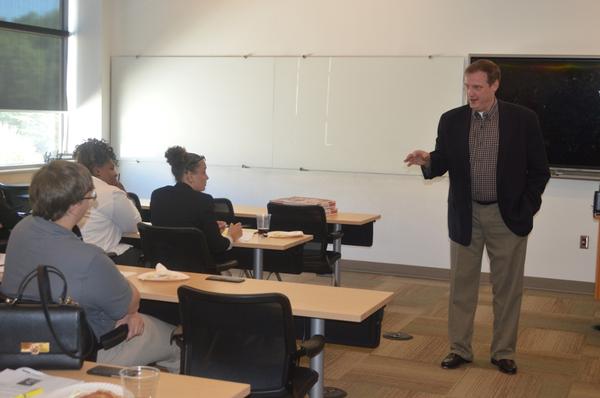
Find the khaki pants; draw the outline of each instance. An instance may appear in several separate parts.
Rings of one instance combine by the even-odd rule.
[[[133,337],[131,340],[123,342],[108,350],[99,350],[97,354],[97,362],[125,366],[144,365],[155,362],[159,365],[165,367],[172,373],[179,373],[180,365],[180,351],[178,346],[174,342],[170,344],[170,337],[174,326],[147,315],[141,314],[144,321],[144,331],[141,335]]]
[[[477,306],[482,257],[484,245],[489,256],[493,297],[493,312],[494,316],[493,337],[491,348],[491,357],[495,359],[514,359],[517,337],[523,287],[524,264],[526,254],[527,238],[516,235],[508,229],[503,221],[497,204],[483,205],[473,202],[473,223],[471,244],[467,247],[451,241],[451,279],[448,328],[451,352],[455,353],[468,360],[474,359],[471,344],[475,311]]]

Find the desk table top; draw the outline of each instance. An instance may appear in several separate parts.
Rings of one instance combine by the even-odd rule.
[[[242,398],[250,395],[250,385],[200,377],[190,376],[161,372],[159,379],[157,395],[163,397],[194,398],[200,395],[213,398]],[[81,370],[48,370],[42,372],[55,376],[70,378],[80,380],[87,382],[97,382],[110,383],[120,385],[120,380],[117,378],[111,378],[86,374],[87,369],[99,365],[93,362],[85,362]]]
[[[381,218],[380,214],[357,213],[347,212],[338,212],[337,214],[326,215],[327,223],[331,224],[354,225],[363,225],[377,220]],[[258,206],[238,205],[233,204],[236,217],[241,217],[250,218],[254,217],[258,214],[263,214],[267,213],[267,208]]]
[[[313,235],[306,234],[301,236],[285,238],[275,238],[265,237],[257,233],[257,230],[251,229],[244,229],[244,236],[250,236],[249,240],[241,239],[233,243],[233,247],[248,248],[272,250],[277,250],[282,251],[310,241],[313,239]]]
[[[140,290],[141,298],[169,302],[178,302],[177,292],[178,286],[185,285],[207,291],[231,294],[248,294],[277,292],[285,295],[289,298],[294,315],[324,319],[358,322],[362,321],[390,302],[393,296],[392,292],[308,284],[265,280],[247,279],[241,283],[236,283],[206,280],[209,275],[185,272],[191,278],[183,281],[140,281],[134,274],[127,277]],[[141,273],[149,270],[143,268],[118,265],[121,271]]]
[[[327,222],[330,224],[353,225],[363,225],[380,219],[382,215],[378,214],[346,212],[338,212],[338,213],[327,216]],[[258,214],[263,214],[267,213],[266,207],[245,205],[234,205],[234,212],[237,217],[251,218],[256,216]],[[142,208],[146,209],[150,209],[150,199],[141,199]]]
[[[244,229],[244,235],[250,238],[247,240],[239,240],[233,243],[233,247],[256,249],[273,250],[282,251],[310,241],[313,239],[313,235],[306,234],[302,236],[286,238],[271,238],[262,236],[256,233],[256,229]],[[136,232],[137,233],[129,233],[121,235],[125,238],[136,239],[140,239],[140,234]]]

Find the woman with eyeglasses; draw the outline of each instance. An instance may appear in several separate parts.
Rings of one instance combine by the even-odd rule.
[[[141,222],[141,217],[133,202],[129,199],[123,185],[118,181],[117,160],[112,147],[102,140],[94,139],[88,139],[87,141],[77,146],[73,154],[77,162],[85,166],[92,175],[95,190],[88,198],[94,202],[90,209],[78,224],[83,240],[102,248],[116,264],[131,265],[141,265],[140,257],[142,253],[140,249],[120,242],[123,235],[130,233],[137,233],[137,223]]]

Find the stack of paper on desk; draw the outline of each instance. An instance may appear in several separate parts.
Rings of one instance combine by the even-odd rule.
[[[0,397],[14,398],[19,397],[33,397],[43,393],[45,394],[63,387],[80,383],[82,381],[67,378],[52,376],[43,373],[29,368],[19,368],[15,370],[6,369],[0,372]]]
[[[294,196],[290,197],[275,199],[271,200],[271,202],[280,204],[291,205],[318,205],[324,208],[326,215],[337,214],[336,202],[333,200],[317,198],[303,197],[298,196]]]

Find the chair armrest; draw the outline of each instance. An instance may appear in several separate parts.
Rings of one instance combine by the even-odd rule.
[[[123,324],[99,337],[98,342],[98,347],[107,350],[119,344],[125,340],[128,334],[129,329],[127,324]]]
[[[185,342],[181,325],[179,325],[171,331],[170,339],[170,343],[172,346],[173,342],[181,349],[185,348],[183,347]]]
[[[340,239],[342,238],[344,234],[343,231],[336,231],[329,233],[328,239],[334,239],[332,240]]]
[[[314,335],[309,339],[304,341],[300,344],[300,348],[296,352],[296,358],[299,358],[303,356],[308,356],[306,357],[311,358],[319,354],[323,350],[325,343],[325,337],[321,335]]]
[[[221,263],[215,264],[216,271],[219,272],[228,270],[232,268],[236,268],[239,266],[237,260],[231,260]]]

